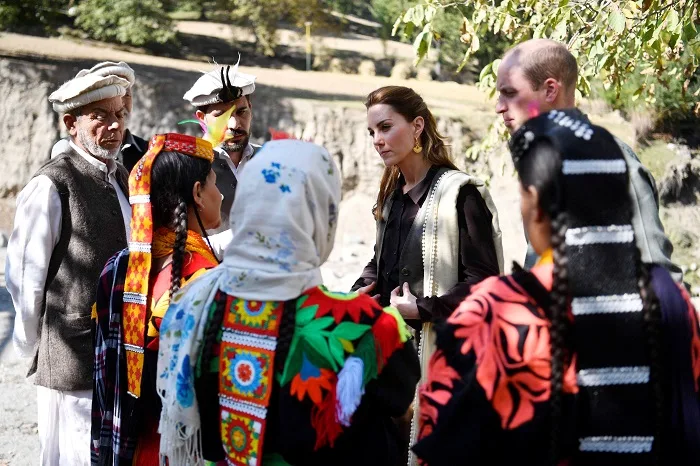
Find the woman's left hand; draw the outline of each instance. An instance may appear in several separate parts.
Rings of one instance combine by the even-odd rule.
[[[397,309],[404,319],[416,320],[420,318],[416,302],[416,297],[411,292],[408,283],[404,283],[403,287],[399,286],[392,290],[390,297],[390,305]]]

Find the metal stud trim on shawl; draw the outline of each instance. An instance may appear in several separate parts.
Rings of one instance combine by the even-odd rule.
[[[628,366],[626,367],[604,367],[580,369],[577,373],[577,384],[582,387],[592,387],[648,384],[650,379],[650,366]],[[634,233],[631,223],[622,225],[592,225],[568,229],[565,234],[565,243],[567,247],[577,247],[606,244],[634,245]],[[572,298],[572,313],[576,316],[585,316],[599,314],[610,314],[626,312],[642,312],[643,305],[639,293],[627,293],[620,295],[612,295],[577,297]],[[654,436],[592,436],[578,439],[580,452],[599,453],[646,453],[651,452]],[[562,160],[562,175],[567,176],[592,175],[623,175],[627,169],[625,159],[591,159],[587,160]],[[562,118],[563,112],[553,111],[548,117],[563,126],[572,125],[568,116]],[[594,131],[589,127],[581,136],[578,130],[575,136],[590,140]]]

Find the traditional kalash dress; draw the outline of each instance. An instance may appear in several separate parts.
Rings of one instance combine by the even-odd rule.
[[[178,134],[154,136],[146,154],[132,172],[129,181],[133,211],[129,247],[111,258],[101,275],[97,291],[93,331],[95,354],[93,389],[92,438],[92,465],[139,465],[148,466],[158,464],[160,439],[157,430],[161,407],[160,399],[156,392],[156,370],[160,323],[170,303],[171,263],[157,271],[151,269],[151,260],[172,255],[176,232],[164,227],[153,229],[150,199],[151,166],[162,151],[172,151],[212,161],[213,157],[211,145],[202,139]],[[188,230],[182,269],[182,287],[191,281],[218,263],[205,240],[196,232]]]
[[[247,175],[240,182],[231,213],[233,238],[222,264],[175,296],[161,327],[158,390],[163,400],[161,453],[175,465],[201,464],[201,459],[232,465],[392,465],[400,455],[392,417],[403,415],[411,402],[420,373],[418,358],[405,323],[395,309],[383,308],[367,295],[334,293],[323,287],[319,266],[326,260],[332,248],[341,186],[336,166],[324,148],[303,141],[269,141],[246,167]]]
[[[508,276],[488,278],[476,286],[446,322],[437,327],[437,350],[431,360],[426,382],[420,389],[420,434],[413,451],[426,465],[649,465],[698,464],[700,444],[700,341],[697,317],[684,289],[678,287],[664,268],[656,265],[649,269],[651,287],[661,307],[659,355],[663,376],[653,370],[638,280],[639,261],[631,223],[631,202],[627,193],[627,168],[617,143],[607,131],[579,120],[579,111],[555,111],[529,121],[513,138],[512,149],[517,168],[519,157],[529,157],[528,146],[541,139],[549,140],[562,156],[554,212],[566,212],[568,229],[565,235],[565,262],[570,298],[570,332],[566,338],[571,358],[565,361],[557,455],[552,455],[550,318],[553,266],[551,249],[530,272],[518,271]],[[652,383],[661,381],[665,419],[655,419],[656,396]]]

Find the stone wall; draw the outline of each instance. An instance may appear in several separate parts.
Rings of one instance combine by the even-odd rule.
[[[286,88],[281,84],[275,87],[259,85],[253,97],[253,142],[262,143],[268,137],[268,128],[291,131],[298,137],[324,145],[335,158],[342,170],[345,192],[359,189],[369,194],[375,195],[382,168],[381,160],[376,156],[367,133],[364,109],[359,101],[354,105],[336,105],[333,100],[356,101],[358,97],[339,94],[326,95]],[[4,168],[0,173],[0,198],[13,197],[48,158],[53,142],[66,135],[58,115],[53,111],[47,99],[49,94],[81,69],[92,66],[94,62],[8,57],[2,57],[0,62],[0,125],[3,143],[0,147],[0,155]],[[184,93],[198,77],[198,73],[165,68],[135,65],[137,80],[134,90],[134,111],[129,123],[131,132],[147,139],[152,134],[171,131],[197,133],[200,127],[192,124],[178,126],[176,122],[193,117],[193,108],[181,98]],[[439,129],[452,139],[455,153],[460,153],[471,139],[469,132],[455,119],[439,119]]]
[[[342,172],[344,201],[341,205],[340,223],[333,255],[324,268],[324,275],[331,288],[348,289],[372,254],[375,228],[371,213],[383,168],[367,134],[365,110],[358,97],[341,93],[325,94],[287,88],[282,81],[278,86],[259,85],[253,97],[253,142],[262,143],[268,137],[268,128],[289,131],[297,137],[324,145],[336,160]],[[81,69],[91,67],[95,62],[83,61],[66,61],[25,57],[0,57],[0,125],[3,142],[0,146],[0,215],[10,217],[14,213],[3,210],[42,164],[48,160],[52,145],[66,134],[57,114],[53,112],[47,99],[49,94]],[[155,133],[173,131],[197,134],[200,128],[193,124],[178,126],[176,122],[193,117],[193,108],[181,98],[184,93],[198,77],[198,73],[158,67],[134,65],[137,81],[134,90],[134,111],[129,123],[131,132],[147,139]],[[522,261],[525,246],[517,200],[517,185],[509,170],[501,177],[501,165],[510,161],[506,150],[493,160],[467,166],[464,157],[456,156],[457,164],[471,173],[483,177],[495,172],[496,176],[491,179],[491,191],[499,211],[504,238],[506,265],[514,259]],[[451,118],[438,118],[438,130],[450,139],[454,155],[462,154],[472,139],[472,133],[461,121]],[[8,218],[3,228],[9,230],[12,221]]]

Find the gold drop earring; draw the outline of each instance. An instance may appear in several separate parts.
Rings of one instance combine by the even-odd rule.
[[[422,151],[423,147],[419,144],[417,135],[415,138],[415,144],[413,148],[413,152],[415,153],[419,153]]]

